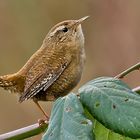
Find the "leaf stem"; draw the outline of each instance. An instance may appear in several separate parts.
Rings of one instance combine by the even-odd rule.
[[[39,126],[39,123],[34,124],[20,129],[16,130],[3,134],[0,135],[0,140],[5,140],[3,139],[10,140],[19,140],[31,137],[39,134],[45,131],[45,130],[48,126],[48,122],[44,122],[46,123],[41,124],[41,126]]]
[[[122,79],[123,78],[131,72],[135,70],[139,70],[140,66],[140,62],[136,64],[126,70],[114,77],[114,78],[118,78]]]

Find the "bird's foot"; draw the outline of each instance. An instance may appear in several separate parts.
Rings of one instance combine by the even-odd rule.
[[[45,115],[45,119],[38,119],[39,126],[41,126],[47,123],[48,121],[49,123],[49,117],[48,116],[46,117]]]
[[[46,124],[45,120],[46,121],[45,119],[38,119],[38,123],[40,127],[45,124]]]

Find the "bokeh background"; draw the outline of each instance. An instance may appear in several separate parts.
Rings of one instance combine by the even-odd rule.
[[[85,68],[82,79],[80,83],[75,90],[82,84],[94,78],[101,76],[114,76],[131,66],[139,62],[140,48],[140,1],[138,0],[75,0],[27,0],[0,0],[0,75],[2,75],[15,72],[21,68],[32,54],[40,47],[45,36],[51,27],[57,23],[66,19],[77,19],[90,14],[90,18],[83,25],[83,29],[85,36],[85,46],[87,57]],[[34,104],[32,101],[28,101],[21,104],[18,103],[16,95],[13,95],[2,89],[0,89],[0,134],[32,124],[37,122],[38,118],[42,118],[42,114]],[[138,76],[139,72],[137,71],[131,74],[124,79],[131,87],[135,87],[139,85],[140,80]],[[49,114],[53,103],[41,103]],[[40,139],[41,135],[29,139],[36,140]]]

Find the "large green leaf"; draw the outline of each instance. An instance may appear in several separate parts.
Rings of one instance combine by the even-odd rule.
[[[88,111],[85,107],[85,114],[87,117],[88,118],[93,122],[94,122],[94,126],[93,129],[95,136],[96,140],[126,140],[126,137],[123,136],[108,129],[96,120],[94,118]],[[128,139],[131,140],[133,139]]]
[[[110,130],[103,126],[102,124],[95,120],[94,123],[95,121],[94,131],[96,139],[97,140],[135,140],[130,138],[128,137],[126,137],[122,135],[121,135]],[[140,139],[134,139],[136,140],[140,140]]]
[[[85,105],[90,112],[95,118],[96,119],[108,128],[115,132],[119,133],[123,135],[128,136],[132,138],[140,138],[140,96],[137,94],[131,91],[131,90],[126,84],[119,80],[114,78],[106,77],[101,77],[103,78],[98,78],[89,82],[85,85],[79,89],[80,97],[81,102]]]
[[[86,118],[84,114],[84,110],[79,100],[76,95],[72,94],[70,94],[65,97],[61,98],[60,98],[56,101],[52,110],[50,121],[47,132],[45,134],[42,139],[45,140],[94,140],[93,130],[93,126],[91,121]]]
[[[94,118],[88,111],[85,107],[85,114],[87,117],[88,118],[93,122],[94,122],[94,126],[93,130],[95,135],[95,139],[98,140],[135,140],[131,138],[130,138],[114,132],[108,129],[103,125],[96,120]],[[140,140],[140,139],[134,139],[136,140]]]

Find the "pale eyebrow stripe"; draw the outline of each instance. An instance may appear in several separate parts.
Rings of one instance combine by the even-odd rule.
[[[51,37],[52,36],[58,31],[63,29],[64,28],[66,27],[63,25],[58,27],[51,33]]]

